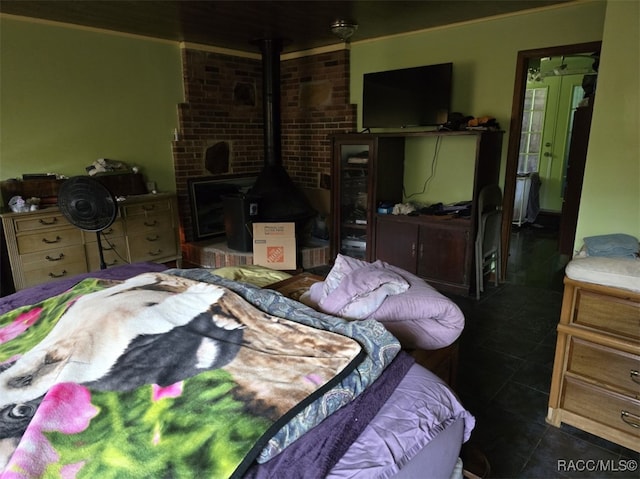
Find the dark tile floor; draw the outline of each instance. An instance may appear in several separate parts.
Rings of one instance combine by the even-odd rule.
[[[524,226],[512,232],[508,272],[505,284],[496,287],[490,286],[480,300],[451,296],[465,313],[466,327],[461,338],[458,390],[462,402],[476,416],[477,424],[471,440],[484,454],[490,463],[490,478],[557,478],[574,477],[615,478],[640,477],[638,470],[622,471],[625,466],[638,465],[639,454],[568,426],[554,427],[545,422],[555,349],[556,329],[561,307],[564,267],[569,258],[556,254],[557,232],[553,229]]]

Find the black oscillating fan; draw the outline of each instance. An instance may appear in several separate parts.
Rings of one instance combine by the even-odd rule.
[[[75,226],[85,231],[96,232],[100,263],[100,269],[106,269],[100,237],[100,232],[109,227],[114,221],[117,215],[118,208],[116,199],[106,186],[94,178],[86,176],[76,176],[65,181],[61,184],[58,194],[58,206],[63,215]]]

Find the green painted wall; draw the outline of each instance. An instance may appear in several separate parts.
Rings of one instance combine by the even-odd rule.
[[[177,104],[183,101],[181,57],[178,44],[22,20],[16,17],[0,16],[0,179],[19,177],[24,173],[49,172],[70,176],[86,173],[84,168],[99,158],[108,158],[139,166],[148,180],[156,181],[159,189],[175,191],[174,169],[171,148],[172,132],[177,126]]]
[[[475,149],[476,139],[473,135],[469,137],[430,137],[406,138],[405,146],[404,199],[408,201],[426,206],[439,202],[447,204],[470,200],[473,189],[473,178],[476,154]]]
[[[606,6],[605,1],[594,1],[526,14],[508,16],[480,22],[473,22],[374,41],[355,42],[352,46],[351,59],[351,102],[358,104],[359,126],[361,121],[362,75],[368,72],[448,62],[454,63],[452,110],[476,117],[487,115],[494,116],[505,131],[501,179],[504,174],[515,77],[515,65],[518,51],[553,46],[601,40]],[[541,208],[559,212],[561,207],[560,188],[562,158],[559,158],[553,171],[545,163],[541,196]],[[420,168],[420,159],[412,159],[405,165],[407,178],[420,178],[423,172]],[[472,179],[464,176],[473,174],[473,170],[465,169],[457,175],[455,185],[471,184]],[[431,196],[430,200],[447,202]]]
[[[369,72],[448,62],[454,62],[453,101],[452,110],[477,117],[485,115],[494,116],[506,132],[503,149],[502,178],[504,171],[515,77],[517,51],[603,40],[603,47],[597,96],[575,247],[580,248],[583,236],[614,232],[625,232],[640,237],[639,156],[638,133],[639,102],[638,63],[640,43],[638,39],[638,2],[634,0],[595,0],[574,3],[537,12],[430,30],[373,41],[354,41],[351,47],[351,99],[361,114],[362,74]],[[413,174],[409,164],[408,177]]]
[[[360,105],[362,96],[362,74],[369,72],[449,62],[454,62],[452,110],[477,117],[488,115],[495,116],[503,129],[507,130],[509,126],[515,77],[515,65],[518,51],[561,45],[601,40],[606,6],[605,1],[594,1],[556,8],[552,8],[536,13],[508,16],[487,21],[473,22],[445,28],[441,28],[373,41],[353,42],[351,49],[351,101]],[[359,122],[361,126],[361,109],[358,108]]]
[[[576,236],[576,244],[581,244],[584,237],[612,233],[625,233],[640,238],[640,65],[640,2],[633,0],[610,0],[607,7],[602,53],[583,187]]]
[[[171,141],[173,129],[177,126],[176,105],[183,100],[181,63],[179,45],[143,39],[24,21],[0,14],[0,179],[44,171],[70,175],[85,173],[83,168],[102,156],[135,164],[163,190],[175,190]],[[640,237],[639,80],[639,4],[636,0],[590,0],[537,12],[460,25],[367,42],[353,42],[351,49],[351,102],[360,104],[363,73],[452,61],[455,67],[453,109],[474,116],[495,115],[504,130],[509,128],[517,52],[521,50],[603,40],[603,55],[576,240],[578,248],[584,236],[621,231]],[[422,155],[429,160],[428,145]]]

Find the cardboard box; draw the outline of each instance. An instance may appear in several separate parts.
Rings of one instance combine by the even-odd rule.
[[[253,223],[253,264],[268,267],[277,270],[295,270],[297,266],[297,257],[295,231],[295,223],[291,222],[283,223]]]

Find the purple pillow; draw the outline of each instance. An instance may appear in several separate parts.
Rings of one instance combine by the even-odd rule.
[[[356,319],[374,319],[385,325],[386,329],[394,335],[405,349],[439,349],[450,345],[458,338],[464,329],[465,319],[461,310],[453,301],[443,295],[419,277],[402,269],[379,260],[372,263],[338,254],[333,267],[324,281],[313,284],[309,291],[309,299],[312,306],[325,312],[322,305],[330,306],[333,315],[342,311],[331,304],[333,295],[338,295],[336,303],[340,302],[342,308],[349,308],[343,304],[345,299],[344,292],[339,289],[343,281],[356,281],[347,277],[359,270],[370,275],[371,284],[376,284],[376,274],[395,274],[403,278],[409,285],[408,289],[397,294],[386,294],[375,308],[371,308],[371,314]]]

